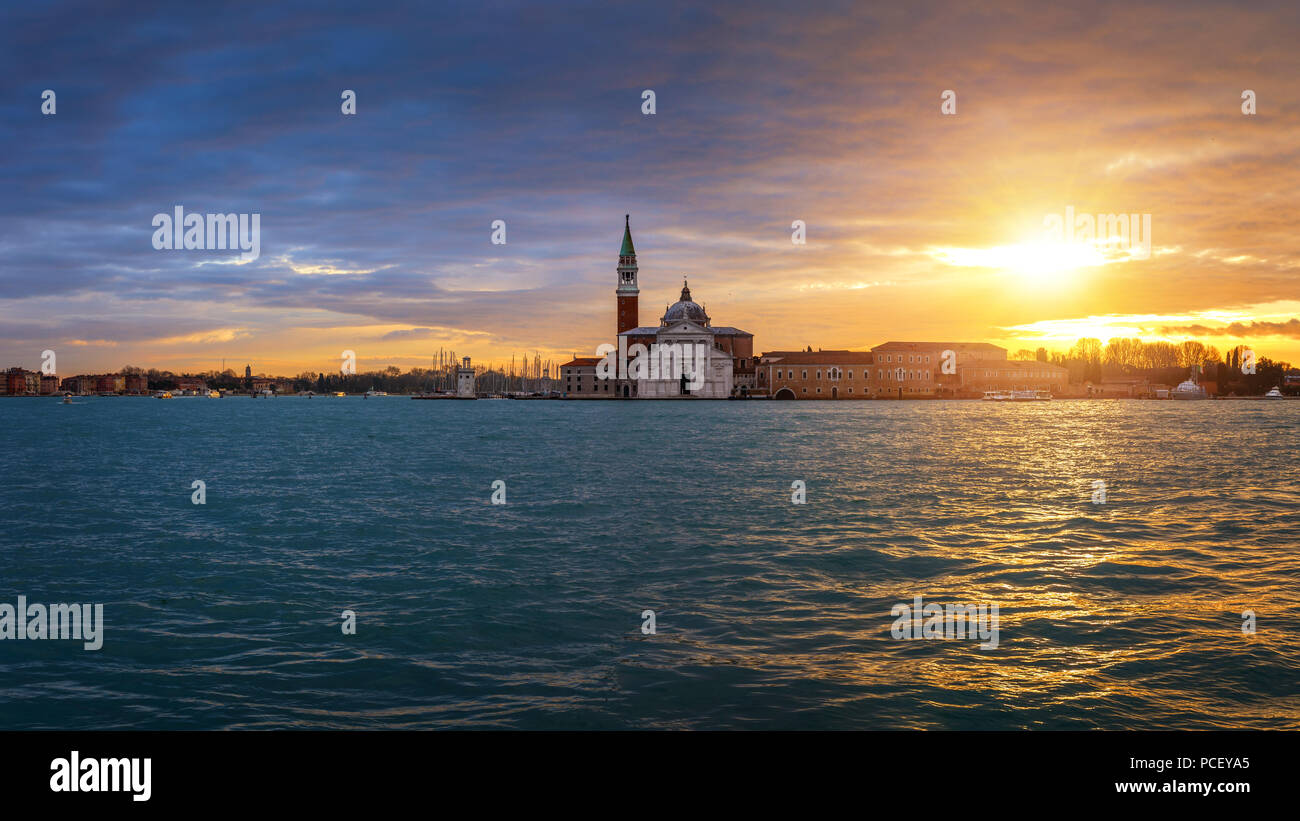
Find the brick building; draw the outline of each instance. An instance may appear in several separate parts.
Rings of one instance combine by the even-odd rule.
[[[602,359],[598,357],[575,357],[560,367],[560,379],[559,388],[565,397],[574,398],[615,398],[614,380],[596,378],[596,368]]]
[[[757,360],[757,393],[779,399],[862,399],[875,398],[877,386],[872,377],[874,357],[871,352],[842,350],[825,351],[780,351],[766,352]]]

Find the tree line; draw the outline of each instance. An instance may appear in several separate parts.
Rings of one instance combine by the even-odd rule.
[[[1099,383],[1105,380],[1146,379],[1153,383],[1174,385],[1194,375],[1197,381],[1215,381],[1220,395],[1261,395],[1276,386],[1294,394],[1298,389],[1287,390],[1283,376],[1294,371],[1290,363],[1263,357],[1256,358],[1253,374],[1242,374],[1242,365],[1247,359],[1248,346],[1236,346],[1221,354],[1215,346],[1192,340],[1176,343],[1162,341],[1145,342],[1137,338],[1111,338],[1104,344],[1097,338],[1081,338],[1067,351],[1050,351],[1043,346],[1035,350],[1021,349],[1011,359],[1034,360],[1066,368],[1072,384]]]

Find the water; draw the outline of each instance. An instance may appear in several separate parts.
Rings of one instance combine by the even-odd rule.
[[[319,397],[269,399],[11,399],[0,401],[0,602],[103,602],[105,646],[93,653],[74,641],[0,641],[0,729],[426,728],[1300,728],[1299,578],[1300,402],[841,402],[469,402]],[[982,651],[973,640],[893,640],[890,607],[919,595],[938,603],[999,603],[1000,647]],[[495,479],[507,482],[507,505],[489,504]],[[1243,636],[1241,612],[1255,610],[1259,633]],[[1106,481],[1106,505],[1091,504],[1092,480]],[[656,611],[657,634],[641,634],[643,609]],[[791,504],[792,481],[806,481],[807,504]],[[343,609],[357,612],[356,635],[341,633]],[[206,481],[206,505],[191,504],[193,480]]]

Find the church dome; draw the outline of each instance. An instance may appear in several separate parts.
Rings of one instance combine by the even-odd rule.
[[[662,320],[663,324],[685,319],[701,325],[708,326],[709,318],[703,308],[692,300],[688,285],[684,282],[680,300],[668,308]]]

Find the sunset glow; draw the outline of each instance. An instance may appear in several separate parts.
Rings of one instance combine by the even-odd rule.
[[[386,26],[375,33],[373,83],[356,118],[322,118],[320,77],[339,72],[334,58],[302,41],[253,41],[246,59],[194,76],[163,49],[126,57],[88,33],[0,57],[15,87],[79,86],[85,79],[69,67],[97,63],[122,98],[102,109],[159,111],[157,123],[93,111],[105,139],[88,143],[10,100],[6,158],[17,176],[5,225],[0,355],[30,368],[42,349],[68,349],[67,369],[93,371],[128,365],[202,371],[247,362],[268,374],[331,370],[345,347],[367,368],[425,366],[443,348],[497,363],[526,352],[556,359],[594,350],[611,328],[610,289],[623,213],[636,225],[643,305],[655,310],[674,301],[684,275],[712,313],[754,333],[758,349],[860,348],[893,338],[985,339],[1011,348],[1070,345],[1074,333],[1201,339],[1223,350],[1246,343],[1275,358],[1300,361],[1297,260],[1300,243],[1289,222],[1300,207],[1300,169],[1290,160],[1300,122],[1300,88],[1280,82],[1261,90],[1258,115],[1242,115],[1241,90],[1300,69],[1293,41],[1272,10],[1235,9],[1207,30],[1200,10],[1173,4],[1125,11],[1125,20],[1081,40],[1048,8],[1025,8],[1011,18],[958,7],[944,11],[941,36],[878,7],[820,13],[748,6],[698,15],[684,39],[664,20],[641,20],[637,36],[590,48],[583,21],[504,28],[492,43]],[[221,251],[158,251],[150,247],[150,216],[177,207],[262,214],[262,254],[250,262]],[[1150,257],[1086,237],[1051,239],[1045,226],[1073,217],[1150,216]],[[436,83],[407,70],[433,48],[460,74]],[[243,79],[255,71],[261,92],[209,107]],[[313,56],[303,73],[282,71],[277,55],[300,48]],[[654,81],[662,106],[653,117],[640,113],[640,93]],[[149,183],[159,156],[175,157],[164,185]],[[940,112],[942,90],[958,94],[955,115]],[[534,50],[536,37],[585,47]],[[790,242],[794,220],[806,223],[807,244]],[[509,228],[504,245],[489,239],[496,219]],[[527,71],[497,65],[527,51]],[[720,51],[712,44],[736,40],[754,47]]]

